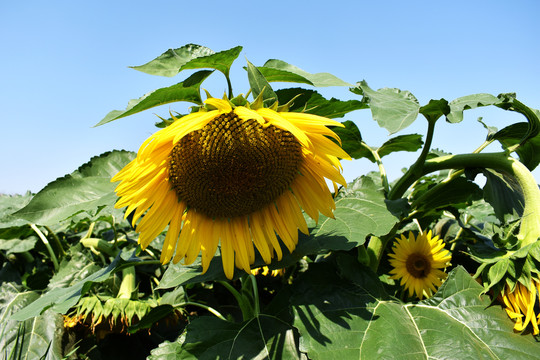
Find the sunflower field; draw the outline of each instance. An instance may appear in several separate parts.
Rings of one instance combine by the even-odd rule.
[[[351,84],[328,73],[310,73],[284,61],[272,59],[260,66],[238,59],[243,47],[216,52],[204,46],[190,44],[170,50],[134,69],[150,75],[181,78],[181,82],[152,91],[129,102],[125,110],[111,110],[96,127],[169,103],[170,112],[147,116],[157,127],[137,152],[113,149],[90,159],[74,171],[50,183],[36,194],[0,195],[0,359],[540,359],[540,241],[540,190],[531,172],[540,164],[540,111],[521,103],[515,94],[467,94],[454,100],[434,99],[421,105],[411,92],[392,88],[372,89],[365,80]],[[522,121],[497,129],[480,119],[486,130],[472,153],[449,154],[432,143],[440,121],[466,127],[464,111],[482,107],[520,114]],[[382,144],[373,144],[349,112],[364,110],[392,136]],[[410,152],[418,155],[398,179],[388,179],[383,157],[396,152]],[[342,175],[342,161],[365,158],[377,165],[378,172],[361,173],[349,184]],[[244,67],[250,87],[240,94],[229,77],[232,65]],[[350,99],[327,99],[312,87],[349,87]],[[202,85],[213,72],[222,73],[225,94],[218,94]],[[425,134],[406,133],[414,121],[424,124]],[[190,103],[188,114],[174,112],[174,102]]]

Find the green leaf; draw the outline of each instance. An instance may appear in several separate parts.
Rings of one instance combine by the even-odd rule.
[[[222,359],[300,359],[300,355],[292,327],[278,319],[272,316],[262,314],[252,319],[241,323],[235,323],[224,321],[214,317],[197,317],[187,327],[184,334],[174,343],[165,342],[152,351],[148,359],[173,360]]]
[[[37,237],[33,236],[25,239],[12,239],[6,240],[0,239],[0,250],[6,251],[6,255],[13,253],[21,253],[32,250],[34,248],[37,241]]]
[[[231,66],[234,61],[239,55],[242,50],[242,46],[238,46],[227,50],[223,51],[212,54],[206,56],[198,57],[194,58],[182,66],[179,70],[209,68],[218,70],[228,77],[230,70]]]
[[[112,211],[117,198],[114,192],[116,185],[109,180],[130,161],[134,158],[135,153],[124,151],[113,151],[94,157],[87,163],[71,174],[50,183],[32,198],[29,204],[12,215],[40,225],[52,225],[81,213],[94,216],[100,211],[104,212]]]
[[[431,188],[428,196],[423,196],[428,190],[421,191],[413,193],[414,202],[422,196],[421,201],[419,199],[417,210],[430,211],[447,207],[458,207],[463,204],[471,204],[473,200],[478,200],[482,198],[482,191],[476,183],[468,180],[464,177],[460,177],[448,182],[439,182],[436,188]]]
[[[447,100],[444,99],[436,100],[431,99],[428,104],[420,108],[419,112],[425,116],[427,120],[431,122],[435,121],[439,118],[444,115],[448,115],[451,111]]]
[[[475,94],[462,97],[452,100],[449,104],[450,109],[450,113],[446,117],[447,121],[451,123],[460,123],[463,119],[463,110],[473,109],[479,107],[492,105],[496,104],[501,101],[496,97],[490,94],[481,93],[479,94]]]
[[[335,236],[342,237],[349,242],[349,249],[362,244],[366,241],[366,237],[370,235],[381,236],[388,234],[395,224],[399,221],[399,217],[390,210],[382,189],[378,186],[368,177],[362,176],[342,190],[339,197],[335,203],[336,207],[334,213],[335,219],[323,218],[319,220],[320,224],[317,229],[313,232],[316,237],[322,235]]]
[[[342,147],[351,157],[355,159],[366,158],[375,163],[376,161],[374,157],[372,152],[363,143],[361,134],[358,128],[354,122],[348,120],[341,123],[346,127],[334,127],[330,128],[340,137],[342,143]]]
[[[356,88],[368,99],[372,114],[373,119],[377,121],[380,126],[388,130],[391,134],[399,131],[411,125],[417,117],[420,110],[420,106],[416,98],[408,91],[402,91],[398,89],[388,88],[383,88],[375,91],[370,88],[365,81],[358,83]]]
[[[514,177],[508,174],[496,172],[489,169],[485,169],[481,172],[486,176],[486,183],[484,187],[484,199],[492,205],[495,212],[495,214],[500,221],[504,222],[507,214],[520,217],[523,213],[524,201],[523,194],[521,188]]]
[[[493,139],[500,141],[504,148],[508,148],[521,143],[515,152],[519,155],[519,160],[531,171],[535,169],[540,163],[540,136],[536,136],[529,139],[526,142],[520,143],[525,139],[529,130],[529,124],[524,122],[513,124],[502,129],[493,135]]]
[[[377,151],[378,154],[381,158],[391,153],[401,151],[415,152],[421,148],[423,144],[422,135],[416,134],[408,134],[394,137],[384,143]]]
[[[130,66],[134,69],[151,75],[156,75],[170,77],[177,75],[181,68],[190,61],[196,58],[207,56],[214,54],[214,51],[206,47],[194,44],[188,44],[176,49],[170,49],[153,60],[145,64],[138,66]]]
[[[17,227],[22,226],[27,224],[27,221],[18,218],[10,215],[24,207],[31,201],[32,195],[29,191],[24,195],[0,195],[0,229],[12,227]]]
[[[276,91],[278,98],[280,104],[286,104],[293,100],[293,104],[289,106],[289,111],[304,111],[313,114],[329,118],[340,118],[353,111],[368,108],[368,105],[364,102],[356,100],[341,101],[337,99],[333,98],[329,100],[325,98],[316,91],[299,88],[290,88],[286,89],[281,89]]]
[[[93,283],[99,283],[105,281],[114,273],[118,271],[123,267],[127,266],[127,262],[122,258],[120,253],[108,267],[95,271],[95,269],[87,276],[79,281],[78,279],[84,272],[88,273],[89,269],[84,267],[77,273],[74,279],[61,274],[52,282],[50,290],[46,292],[38,299],[12,315],[10,319],[17,320],[25,320],[39,315],[49,308],[56,312],[64,314],[78,302],[79,298],[89,290]],[[67,287],[60,287],[60,284],[68,284],[73,284]]]
[[[107,123],[148,109],[158,106],[174,102],[184,101],[196,104],[201,105],[202,101],[200,93],[200,84],[213,72],[208,70],[203,70],[193,74],[183,82],[164,88],[158,89],[146,94],[139,98],[130,100],[125,110],[114,110],[108,113],[95,127],[100,126]]]
[[[273,59],[269,59],[263,66],[258,68],[265,78],[270,82],[287,82],[304,83],[318,87],[337,86],[353,86],[329,73],[319,73],[311,74],[293,65],[287,63],[281,60]]]
[[[294,325],[300,332],[302,346],[311,360],[393,358],[399,353],[399,359],[440,359],[444,358],[463,359],[470,357],[496,359],[516,358],[531,359],[538,357],[538,345],[531,336],[521,336],[512,332],[513,323],[500,307],[490,307],[490,298],[480,295],[483,289],[461,266],[452,271],[446,281],[432,298],[415,304],[402,303],[391,298],[386,294],[376,276],[363,268],[349,269],[339,277],[328,264],[310,264],[310,268],[298,282],[302,284],[295,288],[291,302],[295,316]]]
[[[11,315],[30,303],[39,296],[34,292],[22,291],[19,286],[13,283],[3,283],[0,298],[0,319],[2,326],[0,326],[0,355],[9,354],[13,351],[25,359],[39,359],[47,355],[46,359],[62,359],[62,339],[63,329],[61,316],[53,312],[47,312],[40,316],[21,322],[10,319]]]
[[[248,79],[254,99],[258,98],[262,92],[262,100],[268,105],[272,104],[278,100],[277,96],[268,82],[258,69],[251,63],[248,60],[247,63]]]

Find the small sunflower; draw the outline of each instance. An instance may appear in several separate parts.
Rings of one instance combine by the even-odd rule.
[[[169,225],[161,255],[161,263],[176,263],[183,259],[185,264],[192,264],[200,253],[204,273],[220,244],[224,272],[228,278],[232,278],[235,266],[249,273],[255,258],[254,244],[266,264],[270,263],[275,254],[281,260],[282,252],[276,234],[289,250],[293,252],[298,240],[298,229],[307,235],[308,229],[301,208],[317,222],[320,213],[332,218],[335,204],[325,180],[346,185],[339,160],[351,158],[332,138],[339,142],[339,137],[326,126],[343,126],[339,122],[307,113],[279,111],[277,107],[252,109],[249,104],[237,107],[227,100],[208,98],[201,110],[177,119],[169,126],[153,134],[142,144],[135,159],[123,168],[111,181],[121,181],[116,190],[119,197],[116,208],[127,207],[126,216],[133,214],[132,222],[140,234],[139,242],[143,250]]]
[[[444,249],[444,242],[436,236],[432,237],[431,230],[427,233],[424,233],[415,238],[414,234],[410,231],[408,239],[402,233],[401,238],[397,238],[393,246],[393,253],[389,255],[390,259],[390,263],[393,268],[390,272],[392,279],[400,280],[400,284],[408,290],[409,296],[413,297],[413,292],[420,300],[425,296],[430,297],[442,283],[442,280],[446,278],[447,274],[441,270],[448,266],[451,259],[451,255],[449,251]]]
[[[531,281],[530,290],[518,281],[513,291],[507,284],[503,293],[502,292],[502,297],[506,312],[510,318],[516,322],[513,330],[520,332],[524,330],[530,322],[532,326],[534,335],[538,335],[540,333],[539,329],[540,321],[540,312],[536,315],[535,310],[536,299],[540,293],[540,281],[533,278]]]

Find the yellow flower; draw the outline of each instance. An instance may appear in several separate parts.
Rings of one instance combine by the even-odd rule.
[[[516,322],[513,330],[520,332],[524,330],[530,322],[531,326],[532,324],[534,336],[539,334],[540,314],[535,314],[535,305],[538,293],[540,295],[540,281],[536,279],[532,279],[531,284],[531,290],[527,289],[527,287],[518,282],[513,291],[511,289],[507,284],[505,290],[502,294],[502,298],[505,306],[505,309],[509,317]]]
[[[351,159],[330,137],[339,142],[339,137],[326,126],[343,126],[338,122],[308,113],[282,112],[266,108],[252,109],[247,106],[234,106],[227,100],[209,98],[205,101],[207,109],[174,120],[172,125],[153,134],[142,145],[135,159],[113,177],[112,181],[121,181],[116,190],[119,197],[116,208],[127,207],[126,216],[133,214],[133,226],[139,220],[135,230],[140,233],[139,242],[143,250],[169,225],[161,255],[161,263],[176,263],[183,259],[185,264],[191,264],[201,252],[203,271],[206,271],[219,243],[224,272],[228,278],[232,278],[235,266],[249,273],[255,258],[254,244],[264,261],[270,263],[275,254],[281,260],[282,252],[276,233],[290,252],[294,250],[298,240],[298,229],[307,234],[308,230],[301,208],[317,222],[320,213],[332,218],[335,205],[325,179],[345,185],[339,158]]]
[[[420,234],[416,239],[411,231],[407,239],[402,233],[401,238],[397,238],[393,246],[393,253],[388,256],[392,259],[388,260],[393,268],[390,272],[391,278],[400,280],[400,285],[409,291],[409,296],[413,296],[413,292],[420,300],[425,296],[430,297],[442,283],[442,280],[446,278],[447,274],[441,270],[448,266],[451,259],[451,255],[449,251],[444,249],[444,242],[436,236],[432,237],[431,230],[427,233]]]

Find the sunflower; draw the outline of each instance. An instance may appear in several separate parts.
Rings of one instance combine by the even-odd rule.
[[[115,191],[120,198],[116,204],[116,208],[127,207],[125,215],[133,214],[132,222],[139,234],[139,243],[144,250],[168,225],[161,256],[161,263],[177,263],[183,259],[185,265],[193,263],[200,253],[204,273],[219,245],[224,273],[232,279],[235,266],[249,273],[255,258],[254,245],[267,265],[276,255],[278,260],[283,257],[277,235],[291,253],[298,242],[298,229],[308,235],[308,228],[301,209],[317,222],[319,213],[333,218],[334,200],[325,180],[346,185],[339,159],[351,159],[338,144],[341,140],[326,126],[344,126],[339,122],[311,114],[283,111],[275,106],[271,108],[257,107],[246,102],[245,106],[235,106],[230,101],[209,97],[199,111],[174,120],[172,124],[149,137],[141,146],[135,158],[112,178],[112,182],[121,181]]]
[[[535,312],[535,306],[537,297],[540,292],[540,281],[533,278],[529,289],[518,281],[513,291],[507,284],[502,295],[503,302],[505,306],[505,309],[509,317],[516,322],[513,330],[520,332],[524,330],[530,322],[531,326],[532,324],[534,336],[539,334],[540,316],[540,312],[537,316]]]
[[[442,280],[446,278],[447,274],[441,270],[448,266],[451,259],[451,255],[449,251],[444,249],[444,242],[436,236],[432,237],[431,230],[427,233],[422,233],[416,238],[411,231],[408,238],[402,234],[401,238],[397,238],[393,246],[393,253],[389,255],[390,259],[390,263],[393,268],[390,272],[392,279],[400,280],[400,284],[408,290],[410,298],[414,294],[421,300],[424,296],[430,297],[442,283]]]

